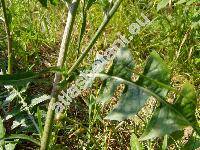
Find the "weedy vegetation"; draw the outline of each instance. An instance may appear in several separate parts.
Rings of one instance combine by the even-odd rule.
[[[0,150],[31,149],[38,149],[42,150],[53,149],[63,150],[71,149],[138,150],[154,150],[161,149],[194,150],[200,148],[200,106],[199,102],[200,76],[200,4],[198,0],[120,0],[49,0],[34,0],[30,1],[8,0],[0,0],[0,67],[1,71],[0,80]],[[52,109],[59,100],[58,96],[72,85],[81,86],[82,82],[75,82],[84,71],[93,69],[92,65],[95,61],[96,55],[104,54],[106,50],[119,36],[118,31],[125,37],[130,37],[128,27],[139,18],[144,14],[152,21],[140,30],[126,46],[122,47],[118,45],[112,60],[107,58],[108,62],[104,67],[103,71],[86,72],[88,88],[83,90],[61,111],[56,111]]]

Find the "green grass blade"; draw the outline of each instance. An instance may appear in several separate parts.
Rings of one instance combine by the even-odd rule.
[[[31,142],[37,145],[38,146],[40,146],[40,142],[32,137],[24,134],[13,134],[10,136],[5,138],[5,140],[17,139],[26,140]]]

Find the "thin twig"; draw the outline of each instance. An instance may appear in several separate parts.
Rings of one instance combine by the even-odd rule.
[[[183,38],[179,47],[178,51],[176,53],[176,58],[175,59],[177,60],[179,58],[181,51],[182,48],[187,38],[188,38],[190,29],[188,29]]]

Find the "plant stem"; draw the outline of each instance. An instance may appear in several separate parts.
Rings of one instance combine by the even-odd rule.
[[[79,65],[91,49],[104,29],[114,14],[116,12],[122,1],[123,0],[117,0],[114,4],[114,5],[108,14],[105,18],[104,20],[91,40],[88,45],[85,49],[85,50],[81,55],[70,69],[67,74],[68,75],[72,73]]]
[[[59,89],[58,89],[57,85],[61,79],[61,75],[60,73],[56,73],[55,75],[53,87],[52,92],[51,94],[52,98],[49,104],[47,115],[47,119],[46,120],[44,129],[43,136],[41,140],[41,146],[40,150],[45,150],[47,149],[50,137],[50,135],[53,123],[54,111],[52,108],[54,105],[57,99]],[[72,29],[75,16],[79,0],[73,0],[73,1],[70,8],[69,7],[68,17],[65,30],[63,37],[62,43],[61,45],[60,52],[57,65],[59,67],[63,67],[63,65],[66,59],[66,54],[68,47],[71,35],[71,31]],[[78,59],[68,72],[68,75],[74,71],[78,65],[79,65],[90,50],[103,30],[119,7],[122,1],[123,0],[117,0],[108,15],[104,20],[97,31],[84,52]]]
[[[62,42],[60,47],[60,51],[58,59],[57,66],[58,67],[62,68],[66,59],[66,55],[71,37],[71,35],[75,18],[78,5],[80,0],[73,0],[71,4],[70,5],[68,12],[68,15],[65,28],[63,35]],[[45,123],[43,135],[41,141],[41,146],[40,150],[44,150],[48,149],[49,142],[51,134],[51,130],[53,125],[54,113],[54,109],[53,111],[52,107],[55,103],[57,99],[57,96],[59,91],[57,86],[60,81],[62,77],[60,73],[56,73],[55,75],[52,92],[51,95],[52,97],[49,104],[48,108],[47,117]]]
[[[7,12],[6,3],[5,5],[5,0],[1,0],[2,7],[3,11],[4,21],[5,19],[4,23],[5,21],[5,28],[7,36],[7,55],[8,61],[7,59],[8,65],[7,70],[7,74],[12,74],[13,72],[13,65],[12,67],[13,63],[12,64],[13,60],[13,56],[12,52],[13,54],[12,47],[12,35],[10,29],[10,25],[8,16]],[[11,127],[12,121],[7,120],[9,121],[5,124],[7,124],[7,128],[8,134],[11,130]],[[11,112],[13,108],[12,103],[13,102],[9,103],[8,107],[8,111]]]
[[[7,72],[8,74],[12,74],[12,70],[13,72],[12,67],[13,56],[12,52],[13,54],[12,49],[12,36],[10,30],[9,20],[7,15],[6,8],[5,0],[1,0],[2,7],[3,9],[3,13],[5,21],[5,28],[7,35],[7,40],[8,44],[7,48],[8,52],[7,50],[8,55],[7,53],[8,57],[7,55],[8,59],[8,65]]]
[[[82,22],[79,38],[78,42],[77,55],[77,59],[79,57],[80,53],[80,49],[81,43],[85,33],[86,29],[87,14],[86,4],[86,0],[83,0],[83,4],[82,15]]]

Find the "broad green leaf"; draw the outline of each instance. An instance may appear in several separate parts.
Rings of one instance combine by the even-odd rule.
[[[173,133],[175,131],[180,130],[184,128],[189,125],[188,122],[185,121],[185,119],[180,117],[179,114],[178,114],[170,109],[169,107],[165,106],[161,108],[158,108],[154,113],[146,128],[145,132],[143,134],[140,138],[141,141],[151,139],[157,137],[159,137],[164,136],[164,135]]]
[[[186,83],[185,85],[184,83],[182,90],[180,94],[180,96],[176,102],[175,104],[175,108],[182,113],[189,122],[195,125],[197,124],[196,115],[195,117],[195,112],[197,104],[197,99],[194,87],[192,87],[194,86],[188,83]]]
[[[131,150],[142,150],[142,146],[139,141],[137,137],[134,133],[132,133],[130,141]]]
[[[20,85],[24,84],[22,85],[26,84],[39,76],[38,75],[37,73],[29,72],[24,72],[26,73],[22,73],[11,75],[5,74],[7,75],[0,75],[0,85]]]
[[[169,0],[162,0],[158,3],[157,7],[157,11],[158,11],[163,8],[166,7],[169,2]]]
[[[118,104],[117,105],[105,119],[116,120],[120,121],[128,118],[136,114],[143,106],[146,101],[151,95],[153,96],[157,95],[155,94],[149,90],[134,83],[130,81],[128,81],[118,77],[111,76],[104,74],[91,74],[91,76],[93,76],[108,80],[109,79],[116,80],[116,82],[123,84],[128,88],[126,89],[125,89],[122,95]]]
[[[105,119],[116,120],[120,121],[128,118],[133,116],[134,115],[142,108],[149,97],[151,95],[149,95],[144,91],[140,88],[136,86],[128,85],[127,84],[128,88],[127,91],[122,94],[118,103],[115,107],[108,115]]]
[[[150,56],[147,61],[145,66],[144,71],[142,75],[140,75],[139,79],[136,83],[142,86],[147,88],[152,91],[158,95],[163,98],[165,97],[168,91],[168,89],[163,87],[165,86],[163,85],[169,85],[170,81],[170,72],[167,66],[159,55],[154,51],[150,54]]]
[[[29,136],[24,134],[14,134],[10,135],[10,136],[5,138],[5,140],[18,139],[26,140],[34,143],[39,146],[40,146],[40,142],[32,137],[33,136]]]
[[[119,86],[121,82],[119,82],[116,80],[111,79],[107,79],[106,82],[103,82],[102,87],[100,91],[99,96],[97,100],[103,104],[109,100],[111,99],[114,94],[114,93],[116,90],[117,86]]]
[[[108,74],[113,76],[113,75],[124,79],[130,81],[133,73],[132,72],[134,68],[135,65],[134,64],[133,60],[132,55],[128,48],[122,48],[118,51],[117,51],[116,55],[113,61],[113,64],[108,73]]]
[[[121,48],[117,53],[114,60],[112,65],[108,72],[109,75],[119,77],[125,79],[129,81],[131,80],[132,72],[134,65],[131,53],[130,52],[127,48]],[[121,83],[116,80],[110,79],[108,79],[104,81],[102,87],[100,91],[100,95],[98,99],[103,103],[104,103],[112,97],[117,87],[117,86]]]
[[[170,105],[176,110],[176,112],[168,107],[167,105],[157,109],[150,121],[144,133],[141,138],[141,140],[146,140],[152,138],[163,136],[167,134],[170,134],[174,132],[182,129],[190,125],[191,125],[196,128],[197,124],[195,113],[197,100],[194,88],[191,84],[186,83],[183,87],[182,92],[181,90],[180,96],[174,105]]]
[[[5,129],[3,123],[3,121],[0,116],[0,146],[3,146],[4,144],[4,143]]]
[[[160,57],[156,52],[152,52],[146,64],[143,75],[139,78],[138,82],[136,82],[139,86],[144,87],[148,89],[154,93],[162,97],[165,97],[168,91],[168,89],[163,88],[163,84],[169,84],[170,80],[169,79],[169,71],[163,61]],[[121,120],[126,119],[136,114],[144,105],[147,100],[150,96],[149,94],[148,94],[142,89],[137,86],[129,85],[125,85],[127,86],[125,90],[119,100],[119,102],[115,108],[113,110],[106,118],[106,119],[117,120]],[[131,72],[129,68],[125,69],[122,75],[118,76],[124,79],[129,80],[131,75]],[[130,62],[131,60],[124,57],[125,60],[129,60],[129,64],[131,64]],[[115,73],[119,72],[119,70],[118,69]],[[161,84],[157,83],[159,82],[163,83]],[[126,70],[127,74],[124,73]],[[120,83],[115,81],[115,83]]]

